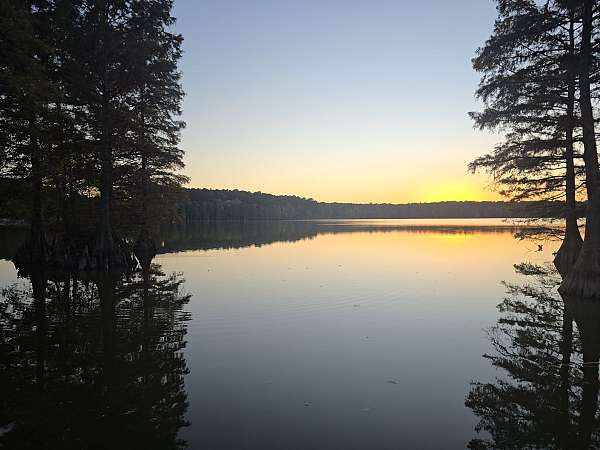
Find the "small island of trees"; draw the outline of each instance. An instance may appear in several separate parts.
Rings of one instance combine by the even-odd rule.
[[[173,213],[173,196],[186,178],[178,172],[183,166],[183,152],[178,145],[183,122],[179,118],[183,94],[177,63],[181,56],[182,37],[172,31],[175,20],[171,14],[173,2],[168,0],[125,2],[105,0],[81,1],[31,1],[10,0],[0,3],[0,177],[18,182],[29,195],[20,201],[28,203],[30,231],[27,243],[14,260],[21,269],[33,264],[51,263],[63,268],[85,270],[110,270],[124,268],[131,264],[131,254],[117,232],[123,220],[135,231],[135,252],[139,260],[148,260],[154,252],[150,232],[163,217]],[[53,216],[57,239],[48,242],[46,215]]]

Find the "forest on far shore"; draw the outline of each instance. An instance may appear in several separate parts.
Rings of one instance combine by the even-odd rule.
[[[323,202],[291,195],[274,195],[265,193],[234,190],[186,189],[179,201],[179,219],[188,222],[214,220],[290,220],[313,219],[356,219],[361,218],[370,219],[399,218],[410,219],[441,218],[559,218],[564,209],[561,202],[534,202],[530,201],[516,202],[494,201],[445,201],[441,202],[397,204],[381,203],[358,204],[358,203]]]
[[[450,201],[423,203],[391,204],[387,203],[373,203],[365,204],[336,202],[330,203],[292,195],[277,195],[239,190],[183,188],[173,197],[176,213],[172,219],[172,224],[188,224],[201,221],[229,220],[234,221],[261,220],[349,219],[375,219],[396,218],[415,219],[438,218],[559,218],[564,210],[562,202],[537,202],[527,201],[517,202],[495,201]],[[7,223],[27,223],[30,206],[23,199],[28,197],[22,192],[28,188],[25,184],[21,185],[0,179],[3,189],[8,194],[0,200],[1,220],[6,219]],[[53,218],[59,220],[60,197],[49,191],[45,202],[48,208],[46,217],[51,223]],[[97,199],[82,197],[76,200],[83,205],[88,202],[87,209],[92,209]],[[580,207],[580,215],[584,210],[583,203]],[[123,223],[124,228],[130,224]]]

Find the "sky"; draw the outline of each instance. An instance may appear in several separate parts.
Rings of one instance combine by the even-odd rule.
[[[249,190],[280,194],[293,194],[322,201],[403,203],[448,200],[497,200],[487,176],[467,173],[467,162],[492,149],[499,136],[474,129],[467,113],[480,107],[473,96],[479,80],[469,61],[491,32],[496,9],[493,0],[436,0],[422,1],[392,0],[175,0],[176,30],[184,36],[184,55],[180,65],[185,93],[183,119],[187,124],[182,140],[190,186]]]

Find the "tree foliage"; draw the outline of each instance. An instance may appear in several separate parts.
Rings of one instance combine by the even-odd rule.
[[[0,139],[1,147],[0,176],[26,181],[30,185],[32,237],[29,251],[43,246],[46,238],[45,223],[51,223],[53,231],[68,239],[82,235],[90,249],[87,265],[91,268],[107,268],[124,264],[117,236],[120,223],[114,216],[127,217],[127,225],[147,232],[174,213],[172,195],[187,179],[178,173],[183,167],[183,151],[179,148],[180,132],[184,125],[179,119],[183,94],[177,65],[181,55],[182,37],[173,31],[172,0],[133,2],[114,0],[46,0],[24,1],[12,0],[1,4],[2,36],[0,47]],[[48,254],[42,249],[41,256]]]

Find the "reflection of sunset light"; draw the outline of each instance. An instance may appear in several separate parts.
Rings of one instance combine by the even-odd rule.
[[[449,281],[467,278],[477,285],[480,281],[476,279],[471,280],[471,274],[476,278],[485,274],[488,280],[512,267],[516,263],[526,261],[542,263],[552,259],[551,253],[558,246],[558,242],[546,242],[543,251],[538,253],[536,243],[528,241],[516,241],[512,231],[507,228],[508,224],[496,219],[481,219],[479,226],[488,226],[483,229],[475,227],[459,227],[461,220],[446,220],[447,229],[435,229],[429,228],[382,231],[354,231],[360,226],[399,222],[395,221],[352,221],[344,232],[335,227],[311,238],[292,242],[277,242],[259,247],[251,247],[228,251],[216,250],[187,252],[188,258],[178,258],[180,266],[190,264],[190,273],[195,273],[196,256],[209,257],[213,276],[222,276],[224,286],[231,270],[240,271],[251,277],[260,277],[284,267],[300,282],[308,282],[305,277],[334,278],[342,273],[351,280],[384,279],[391,277],[402,277],[406,274],[428,273]],[[426,227],[428,220],[412,221]],[[169,259],[170,255],[163,255],[164,261]],[[456,278],[456,273],[462,273],[461,277]]]

